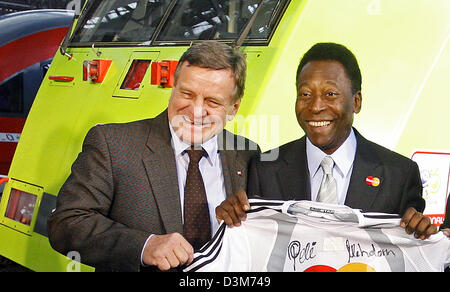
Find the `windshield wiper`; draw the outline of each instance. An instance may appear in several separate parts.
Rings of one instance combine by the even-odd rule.
[[[247,23],[244,29],[240,35],[236,40],[232,46],[235,48],[239,48],[241,46],[248,35],[258,14],[262,7],[265,0],[261,0],[258,5],[258,6],[253,14]]]

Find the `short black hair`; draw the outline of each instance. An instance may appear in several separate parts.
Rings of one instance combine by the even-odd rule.
[[[296,81],[296,87],[298,91],[298,79],[301,71],[306,64],[311,61],[336,61],[340,63],[344,66],[346,73],[351,82],[352,86],[352,95],[361,90],[362,79],[360,69],[356,58],[352,52],[344,46],[340,44],[334,43],[317,43],[308,50],[303,56],[301,60],[297,70]]]

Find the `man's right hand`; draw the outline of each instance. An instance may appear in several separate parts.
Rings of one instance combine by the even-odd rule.
[[[172,233],[171,234],[159,235],[153,235],[148,241],[145,247],[143,257],[143,263],[147,265],[157,266],[160,270],[165,271],[182,265],[191,263],[193,259],[194,251],[193,247],[189,243],[180,233]]]
[[[226,200],[221,203],[216,209],[216,218],[220,223],[223,219],[228,227],[236,226],[240,226],[242,221],[246,220],[246,215],[245,211],[250,210],[250,204],[249,204],[246,192],[241,190],[231,196],[226,198]]]

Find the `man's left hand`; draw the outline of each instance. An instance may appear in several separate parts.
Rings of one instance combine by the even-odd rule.
[[[433,234],[437,233],[438,229],[435,225],[431,224],[431,220],[430,219],[414,209],[413,207],[409,207],[406,211],[402,218],[400,223],[401,227],[405,228],[406,233],[410,234],[414,233],[414,237],[418,239],[419,238],[423,240],[427,239]]]
[[[442,231],[444,234],[445,235],[448,237],[450,237],[450,228],[447,228],[439,230]]]

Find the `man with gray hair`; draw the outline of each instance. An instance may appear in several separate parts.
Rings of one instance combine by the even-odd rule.
[[[64,254],[72,250],[79,251],[82,263],[94,266],[98,270],[116,271],[161,270],[169,270],[192,261],[194,250],[199,248],[210,239],[218,227],[215,209],[225,198],[246,187],[248,161],[258,153],[259,146],[244,138],[233,135],[224,129],[226,122],[232,120],[239,108],[244,90],[246,67],[245,59],[241,53],[224,44],[215,41],[195,44],[184,53],[178,64],[168,108],[155,118],[120,124],[97,125],[88,132],[81,152],[72,167],[72,172],[59,192],[56,211],[51,214],[48,221],[49,237],[52,247]],[[236,140],[248,146],[236,145]]]

